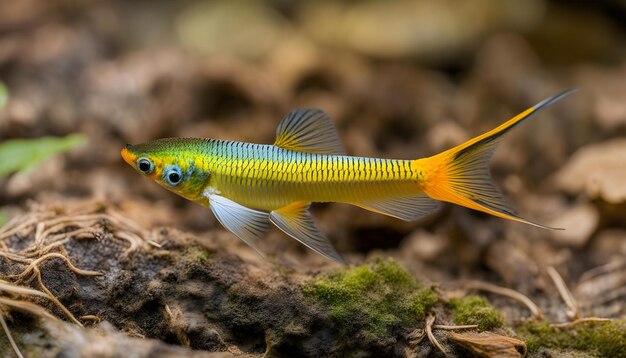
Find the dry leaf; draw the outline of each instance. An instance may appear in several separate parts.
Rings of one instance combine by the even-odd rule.
[[[464,348],[481,357],[522,357],[526,355],[527,348],[525,343],[521,340],[488,332],[477,333],[473,332],[465,333],[452,333],[448,335],[448,339]]]

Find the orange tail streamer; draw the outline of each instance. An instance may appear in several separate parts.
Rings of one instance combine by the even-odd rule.
[[[458,146],[428,158],[415,160],[415,165],[423,170],[422,190],[430,197],[434,199],[453,203],[503,218],[525,223],[547,229],[556,229],[534,223],[519,217],[493,183],[489,169],[489,162],[495,148],[505,133],[540,110],[554,103],[575,91],[576,90],[568,90],[545,100],[519,114],[505,123],[494,129],[470,140]]]

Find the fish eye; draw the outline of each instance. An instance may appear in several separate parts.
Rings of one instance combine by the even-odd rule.
[[[182,181],[183,177],[181,168],[177,165],[169,165],[171,166],[167,166],[163,172],[163,178],[165,182],[172,186],[176,186],[177,185]]]
[[[136,165],[139,171],[140,171],[145,174],[149,174],[153,172],[154,168],[154,164],[149,159],[145,158],[142,157],[137,160]]]

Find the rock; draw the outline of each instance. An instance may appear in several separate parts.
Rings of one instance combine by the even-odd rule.
[[[626,185],[623,184],[626,177],[626,139],[620,138],[597,144],[591,144],[578,150],[564,167],[555,175],[554,180],[557,186],[569,193],[574,195],[583,193],[592,198],[600,198],[609,203],[616,204],[626,202]]]
[[[446,236],[433,234],[423,230],[418,230],[409,235],[402,243],[400,247],[400,251],[405,260],[417,259],[422,261],[431,262],[437,260],[442,253],[449,247],[449,240]]]
[[[593,205],[586,203],[581,203],[560,214],[557,218],[550,222],[548,226],[565,229],[563,230],[557,230],[550,233],[551,239],[561,245],[572,247],[581,247],[586,244],[598,227],[600,216],[597,210]]]

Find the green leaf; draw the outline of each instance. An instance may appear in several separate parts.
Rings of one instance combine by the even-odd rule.
[[[1,81],[0,82],[0,109],[4,108],[6,105],[8,101],[9,95],[8,89],[5,84]]]
[[[0,143],[0,176],[14,172],[27,170],[35,166],[56,154],[67,151],[85,142],[84,136],[77,134],[73,134],[65,137],[43,137],[35,139],[20,139],[4,141]]]

